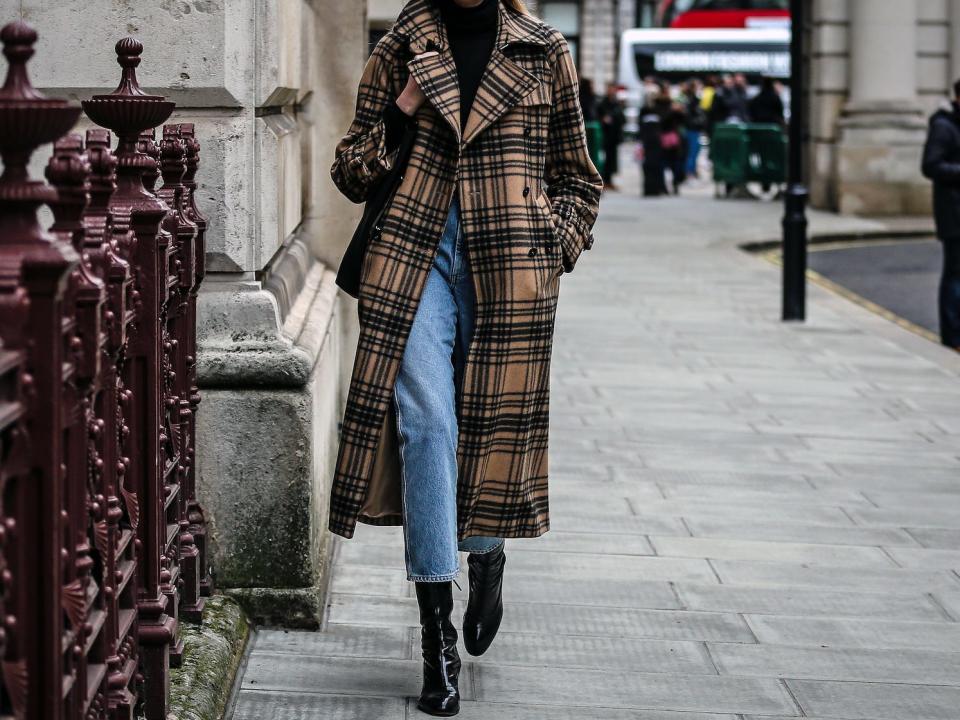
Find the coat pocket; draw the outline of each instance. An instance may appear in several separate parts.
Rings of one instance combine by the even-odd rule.
[[[542,190],[536,194],[536,204],[539,209],[547,234],[544,243],[545,256],[550,259],[557,276],[564,272],[562,260],[562,248],[560,242],[559,232],[552,211],[552,205],[550,200]]]

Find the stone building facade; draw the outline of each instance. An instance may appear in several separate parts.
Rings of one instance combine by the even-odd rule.
[[[352,119],[357,80],[365,61],[366,5],[332,0],[62,0],[0,0],[3,18],[22,16],[41,34],[31,72],[36,85],[51,95],[80,99],[115,88],[120,77],[113,44],[124,35],[136,35],[146,47],[138,74],[145,89],[172,98],[179,106],[171,122],[194,120],[203,151],[198,200],[209,221],[205,280],[200,292],[198,366],[203,397],[198,420],[198,491],[209,518],[216,584],[242,597],[255,616],[316,625],[325,578],[327,550],[326,505],[355,333],[352,301],[336,291],[333,272],[358,217],[358,208],[340,197],[329,178],[333,147]]]
[[[930,183],[920,175],[920,157],[929,114],[946,99],[949,87],[960,75],[960,0],[814,0],[810,68],[810,125],[809,172],[812,204],[850,214],[928,214],[930,207]]]

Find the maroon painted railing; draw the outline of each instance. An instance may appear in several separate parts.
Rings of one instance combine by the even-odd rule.
[[[0,718],[59,720],[129,719],[140,713],[150,720],[166,717],[170,670],[183,656],[177,621],[201,622],[205,596],[211,592],[202,510],[195,497],[195,418],[199,401],[195,369],[196,296],[203,273],[205,221],[194,202],[199,151],[192,124],[165,125],[158,145],[154,129],[170,117],[174,104],[141,91],[135,74],[143,47],[130,37],[115,46],[123,75],[116,91],[83,102],[83,110],[99,126],[82,136],[67,133],[80,116],[80,107],[43,96],[30,85],[26,70],[37,33],[20,21],[0,30],[9,69],[0,97],[0,150],[5,168],[0,180],[0,655]],[[31,179],[26,166],[37,147],[54,142],[44,182]],[[42,229],[36,211],[46,203],[55,217],[49,230]],[[110,130],[119,138],[113,151]]]

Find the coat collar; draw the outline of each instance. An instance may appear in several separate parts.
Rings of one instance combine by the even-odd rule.
[[[496,41],[461,136],[460,125],[460,96],[456,67],[449,49],[445,28],[433,0],[408,0],[392,30],[406,39],[413,55],[435,50],[435,54],[412,60],[407,65],[428,100],[451,127],[459,144],[465,145],[538,86],[541,81],[503,52],[512,44],[531,44],[546,47],[548,42],[544,26],[530,17],[510,11],[498,0],[498,27]]]
[[[432,50],[445,51],[447,47],[446,32],[436,4],[437,0],[409,0],[402,9],[393,28],[394,32],[407,38],[412,52],[416,54]],[[512,43],[523,43],[546,46],[548,42],[544,27],[530,16],[517,13],[506,8],[502,1],[498,0],[499,27],[496,48],[503,49]]]

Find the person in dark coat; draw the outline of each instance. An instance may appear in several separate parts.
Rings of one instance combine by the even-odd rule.
[[[597,105],[597,113],[601,122],[603,141],[604,160],[602,170],[602,177],[605,188],[617,190],[612,181],[613,177],[619,170],[618,155],[619,147],[624,138],[624,128],[626,121],[623,104],[617,96],[618,86],[613,83],[608,83],[606,90],[606,94]]]
[[[772,78],[764,77],[760,92],[748,102],[749,113],[751,121],[757,123],[767,123],[781,125],[785,123],[784,105]]]
[[[660,116],[655,109],[655,104],[659,89],[648,91],[645,104],[641,112],[639,120],[639,138],[642,151],[642,169],[643,179],[642,194],[646,197],[658,196],[667,193],[665,174],[665,163],[664,154],[661,142],[661,131]]]
[[[588,78],[579,78],[579,93],[580,101],[584,122],[591,122],[597,120],[597,99],[594,91],[593,82]]]
[[[960,78],[954,85],[954,98],[950,107],[939,110],[931,117],[922,160],[922,173],[933,182],[933,201],[937,235],[942,242],[944,258],[943,269],[939,290],[939,306],[941,341],[945,345],[960,350]]]
[[[750,121],[745,78],[741,75],[736,76],[724,75],[722,86],[717,92],[711,111],[712,125],[721,122],[746,122]]]
[[[660,118],[660,145],[662,153],[664,167],[670,169],[672,180],[672,190],[674,194],[679,194],[679,188],[686,178],[686,165],[687,143],[684,126],[685,118],[685,113],[682,105],[672,99],[669,85],[665,83],[660,87],[660,92],[653,104],[653,110]]]

